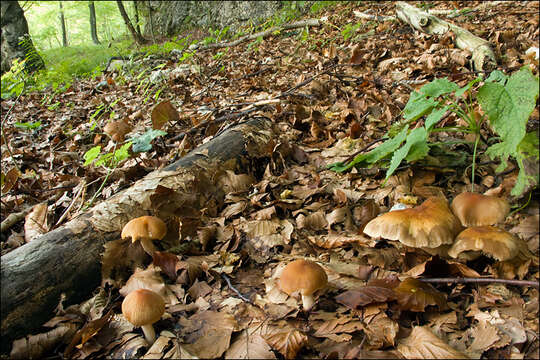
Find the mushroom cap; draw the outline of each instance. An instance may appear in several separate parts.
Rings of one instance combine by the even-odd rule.
[[[133,243],[134,242],[140,239],[156,239],[160,240],[164,237],[167,231],[167,227],[165,223],[160,219],[156,217],[152,216],[143,216],[131,220],[124,226],[121,235],[122,239],[129,237],[131,237]]]
[[[468,192],[463,192],[454,198],[451,205],[451,209],[461,222],[463,226],[482,226],[493,225],[504,220],[510,211],[510,206],[506,200],[497,197]]]
[[[364,229],[364,233],[371,237],[380,237],[391,240],[397,240],[408,246],[413,247],[435,248],[445,244],[452,244],[457,233],[462,229],[458,219],[452,214],[445,199],[436,197],[430,197],[420,205],[414,208],[392,211],[379,216],[368,223]]]
[[[519,239],[515,238],[511,233],[493,226],[482,226],[478,227],[471,227],[464,230],[457,236],[456,241],[447,253],[454,258],[467,251],[479,251],[498,260],[503,261],[514,258],[519,253]]]
[[[290,295],[295,292],[300,291],[303,296],[307,296],[311,295],[316,291],[325,287],[328,281],[327,275],[324,269],[316,263],[312,261],[301,259],[297,259],[288,264],[282,271],[279,281],[279,288],[284,292]]]
[[[165,310],[165,304],[163,299],[159,294],[147,289],[139,289],[131,292],[125,297],[122,303],[122,312],[125,318],[136,327],[152,324],[160,319]]]

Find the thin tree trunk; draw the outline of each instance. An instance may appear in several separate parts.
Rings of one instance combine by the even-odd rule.
[[[66,27],[64,14],[63,10],[62,1],[59,1],[59,6],[60,12],[59,14],[62,32],[63,47],[68,47],[68,43]]]
[[[138,1],[134,0],[136,1],[133,1],[134,10],[135,18],[136,22],[135,27],[138,33],[141,33],[139,21],[140,21],[139,18],[138,5]]]
[[[89,1],[88,7],[89,5],[90,19],[90,23],[91,35],[93,43],[97,45],[101,43],[100,42],[97,35],[96,16],[94,1]]]
[[[143,45],[147,43],[148,42],[141,34],[141,33],[136,31],[131,22],[123,5],[121,0],[117,0],[117,5],[119,9],[121,15],[128,29],[132,35],[135,41],[138,45]]]
[[[150,2],[149,0],[147,3],[149,11],[149,15],[150,29],[153,43],[155,43],[156,42],[155,37],[153,24],[152,9]]]

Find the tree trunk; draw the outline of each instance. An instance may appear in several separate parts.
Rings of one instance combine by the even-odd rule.
[[[256,160],[259,167],[262,159],[270,156],[268,145],[272,138],[271,122],[266,118],[253,118],[245,123],[232,127],[205,144],[195,149],[183,158],[164,168],[150,173],[131,187],[122,191],[92,208],[87,212],[64,225],[8,253],[1,258],[1,352],[9,354],[12,341],[37,330],[45,322],[54,316],[54,311],[60,300],[62,292],[66,295],[64,306],[80,302],[88,297],[101,283],[101,253],[106,242],[119,238],[122,227],[132,218],[144,215],[153,214],[164,219],[180,215],[187,203],[178,199],[193,199],[190,209],[212,208],[212,203],[222,206],[225,194],[216,185],[218,179],[227,169],[247,171],[254,166]]]
[[[59,16],[61,25],[62,33],[63,47],[68,47],[67,33],[66,28],[65,19],[63,10],[62,1],[59,1]]]
[[[152,42],[154,43],[156,42],[155,38],[153,22],[152,9],[150,1],[147,1],[148,8],[149,12],[149,17],[150,29],[152,38]]]
[[[131,22],[123,5],[121,0],[116,0],[121,15],[128,29],[132,35],[135,41],[138,45],[143,45],[147,43],[147,40],[142,36],[140,32],[137,32],[131,23]]]
[[[94,1],[89,1],[88,6],[89,6],[90,20],[91,37],[94,44],[99,45],[100,43],[99,38],[98,40],[96,21],[96,14],[95,10]]]
[[[1,44],[1,72],[2,74],[10,69],[14,59],[18,59],[22,60],[27,59],[25,65],[25,70],[31,72],[45,67],[42,58],[36,50],[32,41],[29,35],[28,24],[26,20],[22,9],[17,1],[0,1],[0,8]]]
[[[141,33],[140,27],[140,23],[138,7],[138,2],[135,0],[134,2],[133,0],[134,11],[136,24],[135,25],[136,31],[139,33]]]

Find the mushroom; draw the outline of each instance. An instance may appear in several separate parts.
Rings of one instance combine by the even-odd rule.
[[[510,211],[510,206],[506,200],[497,197],[467,192],[463,192],[454,198],[451,205],[451,209],[465,227],[476,226],[484,226],[493,225],[504,220]]]
[[[298,259],[291,262],[284,268],[279,280],[279,288],[284,292],[290,295],[296,292],[301,292],[304,311],[309,311],[312,307],[314,303],[314,293],[318,290],[324,288],[327,284],[328,280],[326,272],[320,265],[312,261],[302,259]]]
[[[371,237],[380,237],[391,240],[397,240],[406,245],[411,247],[422,248],[436,248],[442,245],[453,243],[456,234],[462,229],[458,219],[452,214],[445,199],[436,197],[430,197],[420,205],[413,208],[393,211],[383,214],[372,220],[365,226],[364,233]]]
[[[104,132],[108,134],[115,142],[123,142],[126,134],[131,131],[131,125],[127,122],[128,121],[124,119],[107,123],[104,128]]]
[[[122,312],[125,318],[132,324],[137,327],[141,327],[148,343],[153,344],[156,337],[154,329],[152,324],[159,321],[165,310],[165,304],[163,298],[158,294],[150,290],[144,289],[139,289],[131,292],[125,297],[122,303]]]
[[[155,248],[152,242],[153,239],[161,240],[165,235],[167,231],[166,224],[159,218],[152,216],[143,216],[131,220],[124,226],[121,235],[122,239],[131,237],[133,243],[139,239],[143,248],[151,257],[155,251]]]
[[[455,242],[447,253],[454,258],[459,257],[464,260],[473,260],[479,256],[479,252],[483,253],[500,261],[505,261],[514,258],[519,252],[521,240],[515,237],[510,233],[506,231],[493,226],[468,227],[458,235]]]

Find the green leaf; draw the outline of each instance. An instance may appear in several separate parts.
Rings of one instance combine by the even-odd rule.
[[[473,85],[483,80],[481,79],[483,78],[478,77],[477,78],[471,81],[466,85],[462,88],[458,89],[454,94],[456,99],[461,97],[466,92],[471,89]]]
[[[15,125],[15,127],[22,128],[30,130],[31,129],[35,129],[40,127],[41,123],[41,121],[38,121],[34,122],[17,122],[13,125]]]
[[[478,100],[481,105],[483,110],[487,113],[490,123],[496,133],[501,137],[503,149],[498,150],[510,155],[517,153],[517,147],[525,135],[527,121],[535,106],[538,95],[538,89],[539,83],[538,78],[533,76],[529,68],[523,68],[511,76],[505,87],[498,83],[486,83],[479,89],[478,96]]]
[[[489,82],[496,82],[502,84],[500,85],[504,85],[508,78],[506,74],[499,70],[495,70],[491,72],[489,76],[485,81],[486,83]]]
[[[425,85],[420,89],[420,93],[424,94],[426,96],[430,96],[435,98],[440,96],[446,94],[456,91],[460,89],[458,85],[450,81],[446,78],[440,78],[435,80]]]
[[[95,166],[105,166],[109,165],[114,156],[113,153],[108,153],[101,155],[97,160],[96,159]]]
[[[118,163],[130,157],[129,150],[132,144],[132,142],[127,142],[119,149],[117,149],[114,153],[114,160],[117,164]]]
[[[427,130],[423,127],[413,129],[407,137],[406,142],[401,148],[394,152],[390,165],[387,171],[385,181],[392,175],[403,159],[404,159],[408,156],[410,151],[413,146],[416,146],[415,154],[410,157],[411,161],[416,160],[423,157],[427,154],[429,149],[427,145]]]
[[[133,152],[144,152],[148,151],[152,148],[151,144],[152,140],[160,136],[166,135],[167,132],[160,130],[150,129],[145,133],[139,136],[131,139],[133,146],[132,148]]]
[[[427,130],[427,131],[431,131],[434,125],[435,125],[440,121],[442,117],[450,107],[449,106],[445,106],[437,110],[432,111],[427,117],[425,121],[425,126]]]
[[[540,155],[539,144],[539,139],[536,132],[528,132],[524,137],[518,147],[519,152],[526,156],[533,156],[538,159]]]
[[[410,96],[409,100],[405,107],[403,111],[403,116],[408,122],[414,121],[418,119],[428,113],[436,106],[440,103],[432,98],[426,98],[424,94],[414,91]]]
[[[95,160],[100,153],[101,147],[100,145],[93,147],[84,153],[83,157],[85,160],[83,166],[87,166]]]

